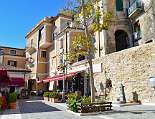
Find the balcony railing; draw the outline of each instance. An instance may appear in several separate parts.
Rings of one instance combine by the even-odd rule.
[[[27,44],[26,48],[26,52],[32,53],[36,51],[35,44]]]
[[[52,45],[52,41],[50,40],[45,39],[41,39],[39,45],[40,43],[39,47],[40,45],[40,48],[47,48],[51,46]]]
[[[132,3],[128,9],[128,13],[129,17],[135,17],[142,13],[144,10],[144,5],[142,1],[140,0],[134,0],[136,1]]]

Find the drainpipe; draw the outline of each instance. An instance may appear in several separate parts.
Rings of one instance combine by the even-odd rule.
[[[36,92],[38,87],[37,88],[38,83],[37,85],[38,75],[38,66],[39,62],[38,64],[39,52],[39,46],[40,34],[40,29],[38,32],[37,47],[36,54],[37,54],[36,59]]]

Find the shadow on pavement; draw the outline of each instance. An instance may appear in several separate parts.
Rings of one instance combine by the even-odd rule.
[[[48,105],[42,102],[42,98],[40,97],[32,97],[29,99],[23,99],[19,100],[18,107],[19,105],[19,109],[13,110],[7,110],[9,111],[5,113],[2,115],[17,114],[32,113],[36,113],[47,112],[60,111],[62,111],[54,107]]]
[[[19,108],[21,113],[34,113],[47,112],[60,111],[62,111],[54,107],[48,105],[42,102],[43,98],[41,97],[37,97],[33,96],[35,97],[30,97],[30,99],[20,100],[19,103]]]
[[[35,102],[24,101],[21,101],[19,104],[19,108],[21,113],[32,113],[47,112],[60,111],[62,111],[54,107],[47,105],[40,101],[35,101],[37,102],[33,101]]]

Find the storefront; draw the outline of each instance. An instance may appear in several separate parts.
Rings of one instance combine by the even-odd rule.
[[[64,86],[66,94],[67,93],[73,92],[80,91],[82,95],[87,95],[91,94],[89,92],[89,82],[88,77],[86,80],[86,74],[85,76],[86,72],[84,71],[80,71],[78,72],[71,72],[65,75],[56,75],[52,77],[48,77],[43,80],[44,83],[48,83],[49,85],[48,91],[57,91],[62,92],[63,88],[63,80],[65,85],[66,86]]]
[[[24,87],[25,89],[25,78],[26,80],[25,74],[29,73],[30,71],[28,70],[14,67],[2,64],[0,64],[0,90],[3,91],[13,92],[16,91],[19,95],[20,93],[20,92]]]

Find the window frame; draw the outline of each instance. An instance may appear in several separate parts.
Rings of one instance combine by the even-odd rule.
[[[3,55],[4,53],[4,49],[0,48],[0,55]]]
[[[63,49],[64,47],[64,39],[62,37],[60,40],[60,49]]]
[[[42,49],[40,57],[43,58],[47,58],[47,51],[43,50]]]
[[[11,49],[9,53],[9,54],[13,56],[16,55],[17,51],[13,49]],[[14,53],[11,52],[14,51]]]
[[[117,12],[122,11],[123,11],[124,6],[123,5],[123,0],[116,0],[116,11],[119,11]]]
[[[10,66],[17,67],[17,61],[13,60],[8,60],[8,63],[6,63]]]

